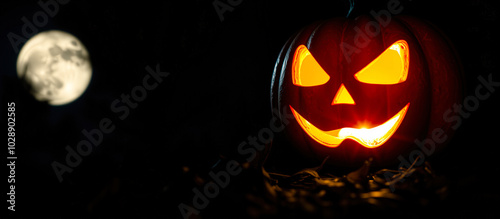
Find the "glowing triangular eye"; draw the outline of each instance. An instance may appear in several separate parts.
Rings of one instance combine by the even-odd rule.
[[[373,84],[386,84],[386,85],[402,83],[406,80],[408,74],[409,64],[409,46],[405,40],[399,40],[394,43],[381,54],[365,67],[353,76],[357,79],[357,80],[364,83]]]
[[[294,55],[292,67],[292,80],[293,84],[298,86],[307,87],[316,86],[324,84],[329,81],[329,76],[323,69],[315,59],[309,51],[306,46],[300,45],[296,50]]]

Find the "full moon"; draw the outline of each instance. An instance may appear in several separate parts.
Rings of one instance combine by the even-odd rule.
[[[27,86],[30,92],[38,101],[47,102],[52,106],[63,105],[71,102],[81,96],[88,86],[92,73],[92,67],[89,58],[88,52],[84,45],[74,36],[68,33],[61,31],[53,30],[39,33],[28,40],[19,53],[17,61],[17,72],[18,76]]]

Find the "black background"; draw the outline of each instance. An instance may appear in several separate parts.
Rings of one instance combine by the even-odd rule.
[[[75,0],[60,6],[59,13],[38,31],[56,29],[66,31],[80,39],[88,49],[93,67],[92,80],[86,92],[77,100],[67,105],[54,107],[34,100],[22,86],[16,75],[15,65],[17,56],[6,36],[10,32],[21,35],[22,17],[32,18],[34,13],[42,9],[34,2],[12,1],[1,6],[0,89],[2,118],[6,118],[6,102],[16,101],[16,136],[17,142],[16,181],[16,212],[10,216],[31,215],[45,215],[54,218],[73,218],[103,216],[114,218],[131,217],[181,217],[177,206],[182,202],[189,203],[193,195],[192,188],[197,184],[182,171],[187,166],[192,174],[206,175],[220,158],[233,156],[239,143],[268,125],[271,118],[269,92],[274,63],[282,46],[293,33],[314,21],[347,15],[349,1],[259,1],[244,0],[231,11],[224,12],[224,21],[220,20],[211,1],[172,1],[161,3],[150,3],[145,1],[112,3]],[[438,172],[450,180],[451,193],[447,204],[438,215],[469,218],[481,215],[493,215],[500,199],[497,175],[500,171],[497,161],[499,123],[498,104],[500,95],[496,92],[465,120],[447,149],[431,160]],[[500,13],[495,2],[486,0],[442,1],[402,0],[403,14],[412,15],[432,22],[446,34],[455,46],[463,63],[466,80],[466,93],[470,95],[479,83],[477,77],[493,74],[493,81],[500,81],[498,74],[499,48],[498,20]],[[110,118],[116,127],[115,131],[104,135],[104,141],[70,173],[65,173],[63,182],[59,182],[51,167],[53,161],[64,163],[67,145],[74,148],[84,137],[80,131],[95,129],[102,118]],[[134,87],[142,84],[146,66],[157,66],[171,74],[157,88],[149,92],[146,99],[122,121],[109,105],[122,94],[129,94]],[[385,1],[356,1],[355,9],[361,12],[386,8]],[[239,216],[246,213],[228,210],[223,215]],[[230,191],[238,191],[238,180]]]

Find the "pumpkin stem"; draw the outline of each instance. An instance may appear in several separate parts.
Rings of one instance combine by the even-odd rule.
[[[355,18],[361,15],[367,15],[372,11],[388,10],[387,9],[387,0],[377,1],[379,0],[348,0],[349,8],[346,18]]]
[[[355,2],[354,0],[349,0],[349,10],[346,16],[347,19],[351,13],[352,12],[354,8]]]

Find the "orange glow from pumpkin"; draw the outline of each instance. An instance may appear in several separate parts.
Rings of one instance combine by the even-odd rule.
[[[345,87],[344,84],[341,84],[341,85],[335,96],[331,105],[340,104],[355,104],[354,100]]]
[[[349,127],[327,131],[320,130],[304,118],[290,106],[294,116],[304,131],[311,137],[323,145],[330,147],[337,147],[346,139],[351,139],[357,142],[367,148],[375,148],[385,143],[396,131],[402,122],[407,111],[410,103],[409,103],[391,118],[382,124],[371,128],[351,128]]]
[[[394,43],[388,48],[380,55],[370,63],[357,73],[354,76],[357,80],[364,83],[373,84],[384,84],[388,85],[401,83],[405,81],[407,77],[409,68],[409,46],[405,40],[399,40]]]
[[[292,80],[293,84],[298,86],[307,87],[316,86],[324,84],[331,78],[319,64],[309,51],[306,46],[300,45],[296,50],[294,55],[292,67]]]

